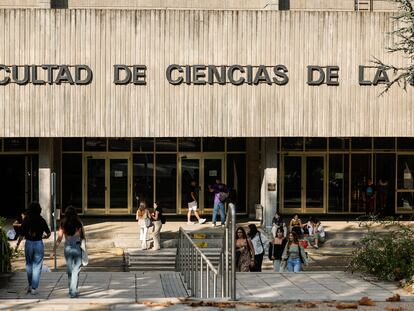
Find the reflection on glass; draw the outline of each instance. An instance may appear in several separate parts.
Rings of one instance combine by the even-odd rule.
[[[351,148],[354,150],[358,150],[356,149],[363,150],[368,150],[372,148],[372,139],[370,138],[362,137],[358,137],[356,138],[352,138],[351,143]]]
[[[38,151],[39,149],[39,139],[37,138],[29,138],[28,141],[28,150],[31,151]]]
[[[284,177],[283,175],[284,183],[284,194],[283,196],[284,200],[283,204],[285,209],[294,208],[301,208],[301,179],[302,175],[301,162],[301,156],[290,156],[288,157],[284,157]]]
[[[367,184],[367,180],[371,177],[371,154],[352,154],[351,159],[351,212],[365,212],[365,205],[363,201],[363,192]]]
[[[323,208],[324,188],[324,157],[306,157],[306,208]]]
[[[218,138],[203,138],[203,151],[208,152],[215,152],[224,151],[224,148],[225,140],[226,139],[217,137]],[[236,143],[231,140],[233,139],[228,139],[228,150],[230,147],[230,150],[235,148],[234,144]],[[238,149],[243,149],[243,142],[240,142],[242,146],[237,146],[240,148]]]
[[[205,159],[204,162],[204,190],[203,188],[204,194],[204,208],[214,208],[214,192],[209,192],[208,188],[216,183],[217,179],[224,183],[222,173],[222,159]]]
[[[349,212],[349,156],[341,154],[337,154],[329,156],[329,182],[328,186],[329,190],[329,202],[328,206],[329,212]]]
[[[298,150],[303,151],[303,137],[289,137],[285,138],[282,138],[281,141],[281,146],[282,150]]]
[[[157,138],[156,141],[156,151],[171,151],[176,152],[177,150],[177,139],[175,138]]]
[[[87,205],[89,209],[105,209],[105,189],[106,191],[105,182],[105,159],[87,159],[87,196],[88,200]]]
[[[313,137],[311,138],[305,138],[305,150],[326,150],[327,148],[327,138]]]
[[[238,212],[246,212],[246,175],[246,154],[227,154],[227,185],[230,191],[229,198],[236,203],[237,208]]]
[[[177,176],[176,178],[177,170],[176,164],[177,160],[176,154],[156,154],[156,199],[162,206],[164,212],[172,213],[176,213],[176,198]]]
[[[132,140],[133,150],[133,151],[142,152],[148,151],[153,152],[154,150],[154,139],[152,138],[137,138]]]
[[[106,151],[106,146],[107,140],[104,138],[85,138],[84,143],[84,150],[87,151]]]
[[[227,151],[246,151],[246,138],[227,138]]]
[[[184,210],[188,210],[188,203],[193,201],[193,198],[191,196],[192,187],[191,182],[195,180],[196,192],[196,198],[198,202],[198,208],[201,208],[199,200],[198,201],[199,195],[199,185],[200,163],[200,159],[182,159],[181,190],[181,206]]]
[[[110,159],[110,209],[117,209],[121,208],[125,209],[128,208],[128,159]]]
[[[71,205],[75,207],[78,212],[82,211],[82,154],[62,154],[62,210],[63,214],[67,206]]]
[[[401,150],[414,150],[414,138],[397,138],[397,148]]]
[[[187,151],[200,152],[201,150],[201,138],[179,138],[179,151]]]
[[[4,138],[4,151],[26,151],[26,138]]]
[[[62,151],[82,151],[82,138],[62,138]]]
[[[348,138],[329,138],[329,149],[332,150],[349,150],[350,143],[350,139]]]
[[[154,180],[153,175],[154,170],[153,159],[153,153],[149,154],[134,154],[133,159],[133,204],[134,208],[133,213],[135,213],[140,201],[144,201],[147,202],[147,205],[152,206],[153,198],[153,184]]]
[[[131,140],[128,138],[120,138],[118,139],[109,139],[108,142],[108,150],[111,151],[130,151],[131,149]]]
[[[394,153],[376,153],[374,156],[375,162],[375,166],[376,186],[377,194],[376,198],[377,212],[381,215],[392,215],[395,211],[394,212],[395,193],[394,191],[395,187],[396,157]]]
[[[395,138],[391,137],[386,137],[384,138],[374,138],[374,147],[375,149],[379,149],[394,150],[395,148]]]
[[[397,194],[397,211],[402,212],[412,212],[413,210],[414,197],[414,193],[412,192],[400,192],[398,193]]]
[[[413,177],[414,161],[414,157],[409,155],[402,155],[398,156],[398,181],[397,186],[398,184],[398,189],[410,190],[414,189]]]

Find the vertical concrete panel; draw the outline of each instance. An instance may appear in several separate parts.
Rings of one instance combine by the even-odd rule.
[[[39,203],[42,208],[42,216],[47,222],[50,227],[52,219],[51,216],[51,175],[53,167],[53,138],[40,138],[39,141]]]

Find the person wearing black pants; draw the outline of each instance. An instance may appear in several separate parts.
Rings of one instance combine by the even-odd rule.
[[[249,234],[248,234],[252,242],[254,248],[255,254],[255,258],[254,265],[250,267],[250,271],[253,272],[261,272],[262,270],[262,265],[263,259],[265,252],[265,245],[268,245],[268,240],[265,234],[262,234],[257,228],[255,224],[250,224],[249,227]]]

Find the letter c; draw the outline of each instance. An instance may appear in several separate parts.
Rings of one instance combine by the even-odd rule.
[[[179,73],[183,73],[184,72],[181,66],[176,64],[172,64],[167,67],[166,73],[166,77],[170,84],[177,85],[181,84],[183,81],[184,80],[182,76],[179,76],[176,80],[172,79],[172,72],[173,70],[177,70]]]
[[[10,77],[7,77],[7,76],[2,80],[0,80],[0,85],[8,85],[6,84],[10,83]],[[10,68],[7,66],[3,64],[0,64],[0,70],[4,70],[5,72],[10,73]]]

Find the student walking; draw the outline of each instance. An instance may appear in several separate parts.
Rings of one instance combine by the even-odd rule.
[[[162,227],[163,213],[162,208],[159,204],[159,202],[154,202],[153,206],[154,208],[153,214],[152,212],[151,215],[152,222],[154,226],[152,235],[153,237],[153,242],[154,244],[152,250],[156,251],[160,249],[161,248],[160,241],[160,234]]]
[[[285,247],[282,257],[283,260],[287,261],[287,268],[289,272],[301,272],[303,264],[307,265],[307,259],[306,254],[303,248],[299,243],[298,236],[296,232],[290,232],[289,235],[289,240]]]
[[[236,231],[236,239],[235,243],[236,249],[236,271],[241,272],[249,272],[251,267],[254,265],[254,249],[251,241],[248,237],[245,231],[242,227],[238,227]]]
[[[221,223],[223,227],[225,223],[225,216],[226,218],[224,204],[227,199],[229,194],[227,186],[221,182],[219,178],[218,179],[217,177],[216,182],[213,186],[209,186],[209,190],[210,192],[214,192],[214,205],[212,219],[212,226],[214,227],[216,226],[217,214],[220,213]]]
[[[191,220],[191,218],[192,210],[197,219],[199,224],[201,224],[205,223],[206,219],[200,217],[197,210],[198,206],[198,187],[195,180],[192,180],[189,189],[187,196],[189,197],[187,199],[188,203],[187,224],[194,224]]]
[[[56,256],[56,250],[65,236],[64,251],[64,256],[66,261],[69,290],[69,298],[78,298],[78,291],[79,275],[82,262],[82,253],[81,244],[82,240],[85,240],[85,236],[84,227],[74,207],[72,206],[67,206],[64,217],[61,222],[58,233],[58,237],[51,256],[52,257]]]
[[[141,249],[146,250],[147,248],[147,236],[148,228],[152,225],[151,221],[151,217],[146,204],[145,202],[141,202],[137,211],[136,215],[136,219],[138,222],[140,233]]]
[[[262,265],[263,259],[265,252],[265,245],[267,245],[268,241],[267,237],[258,230],[255,224],[251,224],[247,227],[249,227],[249,231],[248,235],[252,243],[254,250],[255,255],[254,256],[254,264],[250,269],[251,272],[261,272],[262,270]]]
[[[25,251],[26,269],[28,282],[28,286],[25,290],[35,296],[38,292],[38,288],[40,281],[41,272],[44,255],[44,244],[42,239],[47,239],[51,234],[50,230],[45,220],[41,215],[41,207],[39,203],[31,203],[27,211],[27,215],[23,221],[21,228],[21,234],[18,239],[16,249],[17,250],[24,236],[26,241],[25,244]]]
[[[268,253],[269,259],[273,261],[273,265],[275,273],[276,272],[284,272],[285,268],[287,268],[282,265],[281,266],[282,259],[282,255],[285,247],[287,243],[287,239],[284,236],[284,231],[282,227],[278,227],[276,231],[276,236],[269,244],[269,249]]]

